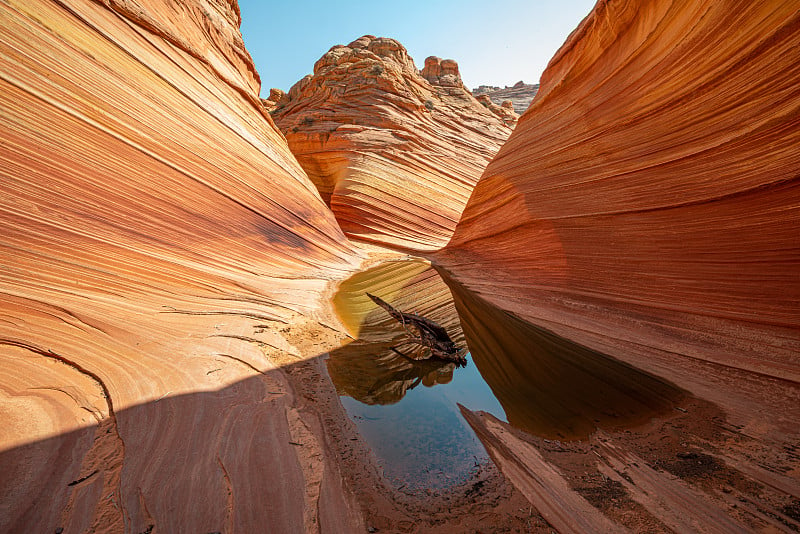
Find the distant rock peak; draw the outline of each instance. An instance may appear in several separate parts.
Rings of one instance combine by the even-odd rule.
[[[514,125],[518,119],[519,115],[515,112],[513,102],[510,100],[505,100],[499,105],[493,101],[489,95],[484,93],[476,96],[476,99],[490,111],[504,121],[505,124],[510,125]]]
[[[421,74],[431,85],[446,87],[463,87],[463,83],[461,79],[458,64],[455,60],[449,59],[444,59],[434,56],[429,56],[425,61]]]
[[[266,110],[269,112],[273,111],[277,107],[277,103],[287,95],[283,90],[275,88],[271,88],[269,97],[261,100]]]
[[[392,62],[396,64],[402,69],[415,69],[413,60],[408,54],[407,50],[396,39],[366,35],[353,41],[347,45],[335,45],[315,63],[313,72],[316,76],[330,67],[363,61],[373,61]]]
[[[538,91],[539,84],[526,84],[522,81],[519,81],[510,87],[506,86],[502,88],[495,86],[481,85],[472,90],[472,94],[480,101],[485,102],[480,97],[485,95],[495,104],[502,107],[508,107],[507,102],[511,102],[511,106],[517,114],[521,115],[529,106]]]
[[[516,114],[498,105],[480,104],[462,82],[457,62],[432,56],[427,59],[423,69],[419,70],[405,48],[395,39],[365,35],[346,45],[335,45],[316,62],[313,72],[295,84],[285,96],[273,92],[263,103],[286,138],[288,145],[333,211],[346,234],[354,238],[420,250],[433,250],[447,243],[474,184],[490,159],[507,137],[516,121]]]

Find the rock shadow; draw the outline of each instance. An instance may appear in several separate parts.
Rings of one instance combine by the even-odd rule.
[[[492,305],[440,271],[452,293],[467,343],[474,363],[504,408],[510,424],[533,435],[553,439],[584,439],[598,428],[618,428],[634,426],[673,408],[687,394],[675,385],[604,354],[560,337],[545,329],[524,321],[514,315]]]

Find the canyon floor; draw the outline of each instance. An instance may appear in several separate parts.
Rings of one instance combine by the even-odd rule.
[[[589,435],[558,437],[562,429],[557,423],[538,436],[488,414],[460,408],[493,460],[477,463],[468,481],[445,489],[411,490],[400,488],[383,474],[383,460],[377,457],[343,407],[327,369],[328,351],[338,349],[344,340],[326,325],[290,326],[285,336],[304,353],[317,355],[302,362],[276,360],[289,385],[291,405],[301,413],[310,414],[320,423],[318,439],[311,444],[300,439],[291,443],[312,458],[322,456],[335,465],[343,486],[352,494],[354,508],[361,510],[364,529],[370,532],[566,532],[596,531],[675,532],[797,531],[800,526],[800,487],[797,482],[800,454],[790,435],[764,435],[756,420],[746,425],[731,423],[722,407],[681,390],[669,395],[669,407],[631,424],[613,405],[593,407],[607,416],[602,428],[593,429]],[[409,261],[409,256],[371,247],[365,270],[388,261]],[[796,399],[792,394],[776,399],[776,409],[796,410]],[[734,371],[724,378],[733,389],[741,379]],[[344,329],[333,311],[327,323]],[[580,390],[569,389],[562,394],[581,397]]]

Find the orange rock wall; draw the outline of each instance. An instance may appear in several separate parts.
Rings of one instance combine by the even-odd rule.
[[[438,258],[453,274],[490,300],[580,342],[626,354],[676,353],[768,375],[800,381],[800,180],[800,5],[797,1],[744,3],[601,0],[550,62],[533,103],[478,183],[446,252]]]
[[[346,46],[335,46],[316,63],[313,74],[298,82],[278,104],[273,116],[286,137],[292,151],[331,207],[345,233],[359,239],[417,250],[439,249],[448,241],[474,185],[488,162],[512,130],[483,106],[462,86],[456,61],[429,58],[421,75],[403,47],[393,39],[365,36]]]
[[[316,507],[320,498],[334,510],[348,510],[340,487],[333,494],[288,443],[310,435],[292,405],[278,359],[299,351],[277,330],[299,313],[313,316],[328,280],[352,270],[359,259],[258,100],[259,81],[239,34],[236,2],[85,1],[11,0],[0,5],[0,368],[0,528],[4,532],[123,532],[175,532],[250,531],[267,525],[281,532],[308,532],[320,516],[326,522],[332,515]],[[287,482],[283,489],[273,485],[276,478]]]

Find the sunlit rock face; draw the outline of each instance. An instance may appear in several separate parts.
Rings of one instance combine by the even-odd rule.
[[[725,383],[723,368],[734,368],[797,382],[800,321],[799,235],[800,219],[800,122],[799,16],[797,2],[748,3],[736,7],[713,1],[682,3],[663,1],[632,2],[601,1],[550,62],[534,101],[478,183],[447,250],[437,258],[459,279],[491,301],[578,342],[623,356],[695,390],[716,394]],[[766,386],[753,386],[752,394],[767,402],[779,402]],[[724,367],[703,367],[708,361]]]
[[[281,99],[285,97],[285,92],[281,90],[273,87],[270,91],[269,97],[261,100],[262,103],[266,111],[270,112],[274,110],[277,106],[277,104]]]
[[[277,105],[273,117],[285,135],[292,151],[331,207],[346,234],[364,240],[421,250],[438,249],[448,241],[474,185],[488,162],[511,131],[499,117],[477,102],[464,87],[455,61],[429,57],[421,74],[403,46],[393,39],[365,36],[345,46],[335,46],[316,63],[313,74],[299,81]]]
[[[169,2],[145,1],[108,2],[19,0],[0,4],[0,367],[0,529],[4,532],[150,532],[249,531],[267,525],[281,532],[307,532],[317,502],[304,503],[304,472],[289,441],[300,420],[288,413],[279,373],[272,373],[280,354],[298,353],[277,329],[297,313],[314,315],[325,281],[351,270],[357,259],[334,219],[258,101],[259,82],[239,34],[236,2],[212,1]],[[273,484],[276,479],[289,480],[286,492]],[[289,507],[284,495],[297,498]]]

